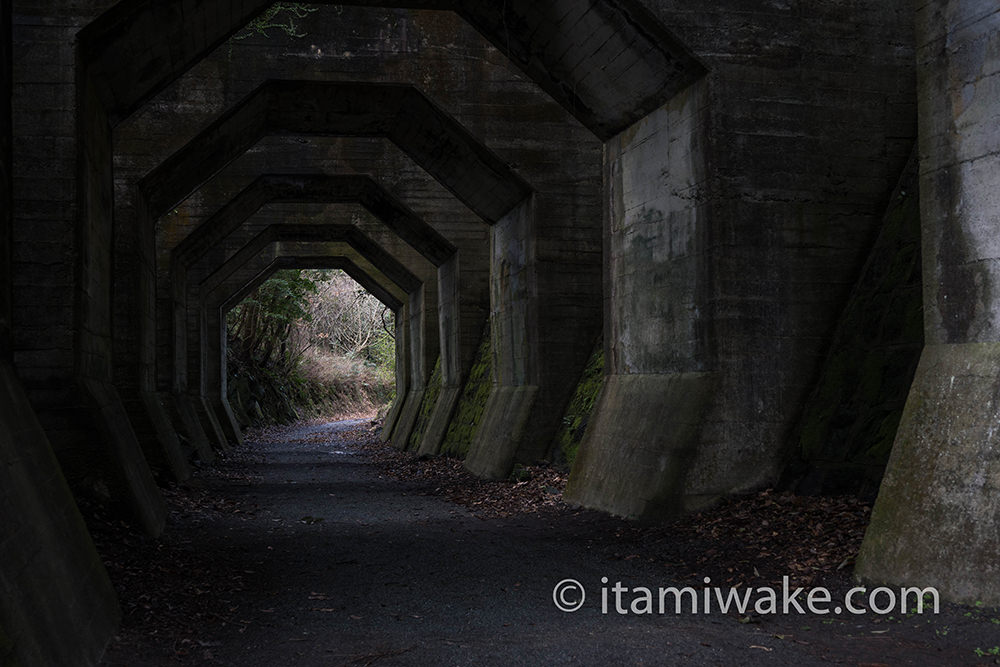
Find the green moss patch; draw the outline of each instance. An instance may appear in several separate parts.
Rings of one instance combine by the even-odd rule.
[[[603,340],[599,338],[577,385],[573,396],[563,417],[561,426],[555,437],[553,451],[563,456],[568,466],[572,466],[595,405],[604,377],[604,359]]]
[[[486,406],[492,385],[491,344],[490,329],[488,324],[481,339],[474,364],[466,381],[454,415],[450,423],[441,448],[442,453],[464,458],[469,450]]]
[[[423,435],[430,421],[431,415],[441,393],[443,382],[440,355],[436,363],[424,393],[420,408],[413,428],[410,435],[407,447],[408,450],[415,451],[419,449]]]

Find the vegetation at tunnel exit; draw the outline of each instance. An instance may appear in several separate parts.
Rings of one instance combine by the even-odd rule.
[[[337,271],[279,270],[227,314],[227,337],[228,397],[240,423],[258,425],[285,422],[309,416],[370,414],[390,399],[395,375],[395,347],[393,314],[344,273]]]

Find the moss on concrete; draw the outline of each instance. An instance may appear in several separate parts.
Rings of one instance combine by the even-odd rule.
[[[591,354],[562,420],[561,426],[555,437],[553,451],[562,456],[568,466],[572,466],[592,413],[604,378],[604,360],[603,339],[599,338]]]
[[[883,220],[882,229],[843,312],[816,387],[806,405],[793,443],[797,454],[787,473],[787,480],[806,493],[852,493],[875,496],[884,471],[923,344],[919,198],[917,189],[915,160],[910,162]]]
[[[415,424],[409,438],[407,450],[415,451],[419,449],[423,436],[431,417],[434,408],[441,393],[443,381],[440,356],[438,356],[434,369],[426,387]]]
[[[485,409],[492,385],[491,344],[490,328],[488,324],[481,339],[474,363],[464,387],[453,417],[450,423],[441,449],[442,453],[464,458],[470,448]]]

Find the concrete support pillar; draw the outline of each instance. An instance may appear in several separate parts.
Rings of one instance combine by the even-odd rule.
[[[1000,395],[1000,107],[1000,6],[989,0],[936,0],[921,4],[917,14],[920,181],[922,231],[925,346],[896,437],[889,463],[857,563],[857,575],[872,582],[937,587],[944,597],[957,601],[1000,604]]]
[[[4,517],[0,547],[0,665],[95,665],[118,623],[119,611],[115,594],[44,431],[29,402],[11,363],[12,210],[11,35],[11,1],[0,0],[0,149],[0,517]]]
[[[15,16],[14,111],[14,167],[18,174],[14,206],[13,349],[15,366],[72,489],[99,497],[109,497],[127,507],[135,521],[153,535],[163,530],[167,510],[113,381],[114,347],[111,329],[110,281],[112,273],[112,186],[111,121],[75,45],[79,29],[108,6],[105,2],[94,0],[73,7],[47,6]]]
[[[465,462],[466,467],[476,475],[488,478],[504,478],[509,474],[518,449],[529,435],[527,431],[539,388],[538,353],[538,326],[534,210],[531,199],[526,199],[491,227],[491,273],[490,288],[493,385],[479,426]]]
[[[696,195],[707,179],[706,147],[707,84],[698,83],[605,145],[605,192],[608,202],[605,212],[605,380],[572,472],[566,495],[574,502],[628,516],[651,518],[691,509],[727,489],[704,471],[728,470],[727,466],[696,465],[695,452],[701,447],[704,420],[718,382],[706,333],[709,328],[707,229],[710,218],[708,205]]]

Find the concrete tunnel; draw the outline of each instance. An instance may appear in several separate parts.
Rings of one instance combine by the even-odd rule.
[[[572,451],[567,501],[615,514],[654,522],[789,480],[789,469],[813,491],[859,490],[864,479],[879,493],[855,573],[868,582],[935,585],[949,600],[1000,603],[1000,466],[995,455],[1000,336],[996,233],[1000,212],[1000,10],[984,0],[864,1],[848,5],[802,4],[794,14],[770,5],[751,11],[659,0],[507,0],[376,0],[315,4],[332,41],[350,36],[351,49],[327,50],[306,67],[267,44],[232,55],[230,37],[271,3],[264,1],[177,3],[166,0],[80,0],[71,6],[25,0],[2,0],[0,312],[0,513],[0,655],[28,664],[94,664],[120,621],[117,602],[76,504],[92,496],[119,504],[151,536],[164,530],[164,504],[154,471],[183,480],[194,456],[206,461],[242,439],[226,398],[223,312],[277,268],[341,267],[398,314],[398,393],[382,437],[402,450],[462,452],[465,467],[482,478],[505,479],[516,464],[568,459],[556,440],[589,360],[601,358],[604,377]],[[464,388],[482,348],[491,370],[489,394],[459,435],[450,426],[471,398]],[[441,386],[427,386],[440,358]]]

